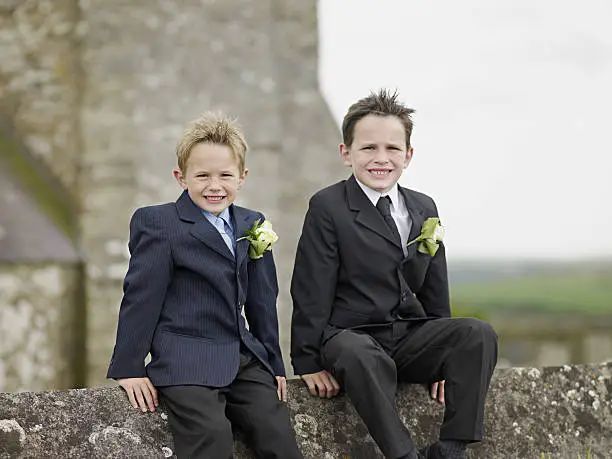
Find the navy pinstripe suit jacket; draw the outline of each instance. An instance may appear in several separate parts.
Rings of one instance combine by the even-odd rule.
[[[243,342],[273,375],[284,376],[285,372],[279,345],[276,306],[278,288],[274,260],[270,251],[261,258],[253,261],[248,255],[249,242],[245,239],[236,243],[235,258],[216,229],[184,192],[175,203],[140,208],[134,213],[130,225],[130,265],[124,281],[124,294],[121,304],[116,342],[107,378],[148,377],[155,386],[184,385],[226,386],[232,382],[238,372],[240,347]],[[264,218],[262,214],[232,204],[235,234],[239,239],[255,220]],[[145,369],[144,359],[150,351],[152,359]],[[249,331],[241,314],[242,307],[249,322]]]

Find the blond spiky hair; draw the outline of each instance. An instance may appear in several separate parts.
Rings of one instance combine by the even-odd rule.
[[[228,117],[222,113],[214,112],[205,112],[198,119],[194,120],[184,132],[180,140],[177,145],[176,152],[179,167],[182,172],[185,172],[188,158],[194,146],[199,143],[208,143],[225,145],[231,148],[238,162],[240,173],[243,173],[245,168],[245,158],[248,147],[244,136],[235,118]]]

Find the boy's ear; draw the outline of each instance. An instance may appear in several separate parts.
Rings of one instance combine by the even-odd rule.
[[[182,171],[178,168],[177,168],[173,170],[173,174],[175,178],[183,190],[187,190],[187,185],[185,182]]]
[[[340,156],[345,166],[351,167],[352,165],[350,157],[350,152],[348,147],[343,143],[342,142],[339,146],[339,150]]]
[[[413,156],[414,150],[411,146],[407,151],[406,156],[404,163],[404,168],[407,168]]]
[[[249,171],[246,167],[243,172],[239,177],[238,182],[238,190],[243,185],[247,175]]]

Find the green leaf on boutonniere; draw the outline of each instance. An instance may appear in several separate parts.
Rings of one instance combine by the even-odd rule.
[[[249,251],[249,257],[252,259],[257,259],[262,258],[265,251],[270,251],[273,245],[279,238],[272,228],[272,225],[267,219],[262,222],[258,218],[250,229],[245,231],[245,236],[236,240],[238,241],[246,239],[250,242]]]
[[[408,242],[407,247],[415,243],[420,242],[417,248],[420,253],[428,254],[433,257],[436,253],[439,247],[439,242],[442,241],[444,234],[444,227],[439,222],[439,218],[433,217],[425,220],[422,226],[421,233],[419,236],[412,241]]]

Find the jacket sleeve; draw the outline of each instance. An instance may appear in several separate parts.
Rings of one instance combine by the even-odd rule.
[[[247,296],[245,304],[245,312],[249,325],[250,332],[262,343],[268,354],[268,361],[276,376],[285,376],[285,372],[279,340],[277,309],[277,300],[278,292],[277,275],[273,256],[271,251],[266,251],[261,259],[248,261],[248,279]]]
[[[291,355],[294,372],[298,375],[309,374],[321,371],[320,352],[321,339],[329,320],[335,295],[340,260],[336,230],[331,213],[325,207],[320,195],[315,195],[310,202],[297,249],[291,285],[291,292],[293,303],[293,310],[291,334]]]
[[[451,316],[447,267],[444,244],[440,241],[438,250],[429,263],[423,284],[417,295],[417,297],[423,306],[428,317],[434,317],[445,318]],[[429,203],[433,208],[435,213],[434,217],[438,217],[437,209],[433,200]]]
[[[150,349],[153,336],[165,298],[167,289],[170,282],[173,269],[170,245],[164,230],[159,223],[159,216],[154,214],[154,208],[141,208],[136,211],[131,219],[129,249],[131,254],[128,271],[125,277],[123,287],[124,292],[120,308],[116,342],[107,377],[111,378],[146,377],[144,361]]]

